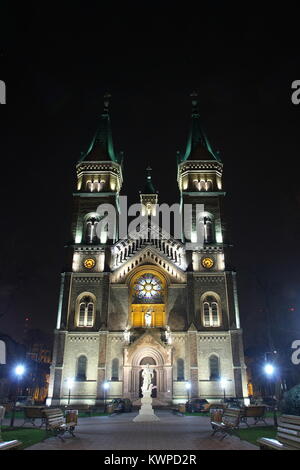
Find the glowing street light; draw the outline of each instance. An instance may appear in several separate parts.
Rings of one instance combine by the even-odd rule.
[[[268,363],[266,365],[265,363],[264,369],[265,373],[269,376],[272,376],[274,374],[275,370],[274,366],[272,364]]]
[[[22,377],[25,372],[25,368],[24,366],[20,364],[15,367],[15,374],[19,377],[17,378],[22,378]]]

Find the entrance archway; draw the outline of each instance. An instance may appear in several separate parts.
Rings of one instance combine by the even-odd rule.
[[[152,396],[161,401],[172,399],[172,391],[173,387],[172,380],[172,373],[171,352],[169,347],[165,347],[159,343],[149,334],[144,336],[143,341],[138,341],[134,343],[125,351],[124,362],[124,396],[137,401],[141,396],[141,387],[142,383],[141,372],[142,368],[148,363],[155,373],[153,379],[153,385],[157,387],[153,392]]]
[[[153,370],[153,374],[152,385],[156,388],[152,388],[151,398],[156,398],[157,396],[157,373],[154,367]],[[151,357],[144,357],[140,362],[140,366],[146,365],[148,364],[151,366],[156,366],[156,364],[155,360]],[[139,397],[142,397],[142,387],[143,383],[142,372],[142,367],[139,374]]]

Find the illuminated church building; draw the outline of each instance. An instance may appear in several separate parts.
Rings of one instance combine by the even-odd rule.
[[[246,371],[239,315],[235,273],[230,266],[222,230],[222,202],[225,194],[222,188],[222,163],[218,155],[213,152],[201,128],[196,95],[192,96],[191,125],[185,152],[177,154],[178,169],[177,178],[180,194],[180,204],[205,204],[201,222],[193,219],[193,229],[198,222],[204,224],[204,244],[199,249],[187,249],[184,236],[177,240],[156,226],[151,233],[147,226],[140,230],[138,238],[130,237],[119,239],[118,225],[111,240],[104,227],[100,235],[97,226],[100,220],[97,209],[100,204],[110,203],[119,211],[119,199],[123,183],[122,153],[116,154],[113,144],[108,102],[106,97],[99,127],[87,152],[82,154],[77,166],[77,189],[74,195],[72,229],[72,242],[68,247],[66,269],[62,276],[49,391],[47,403],[52,405],[67,404],[69,391],[68,379],[74,379],[71,391],[71,403],[94,404],[103,401],[104,383],[108,381],[107,398],[122,397],[138,400],[141,394],[141,367],[149,362],[154,371],[153,400],[158,405],[185,402],[188,397],[223,398],[224,388],[221,378],[225,380],[225,396],[247,397]],[[158,203],[158,194],[152,182],[151,170],[147,169],[146,183],[139,196],[144,212],[151,215]]]

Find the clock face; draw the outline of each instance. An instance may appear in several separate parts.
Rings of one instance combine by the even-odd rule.
[[[202,259],[202,265],[203,267],[208,269],[212,268],[212,267],[214,264],[214,260],[212,258],[208,257]]]
[[[92,269],[95,265],[95,260],[91,258],[87,258],[86,260],[85,258],[84,264],[85,268],[90,269]]]

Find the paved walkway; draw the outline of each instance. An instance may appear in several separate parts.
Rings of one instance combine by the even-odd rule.
[[[49,438],[43,442],[31,446],[26,450],[128,450],[259,450],[257,447],[234,436],[227,436],[222,440],[217,436],[211,437],[212,431],[208,417],[174,415],[169,411],[155,411],[160,421],[149,423],[133,423],[133,418],[138,414],[134,412],[110,416],[79,418],[75,433],[76,437],[72,437],[67,434],[63,443],[57,436]]]

